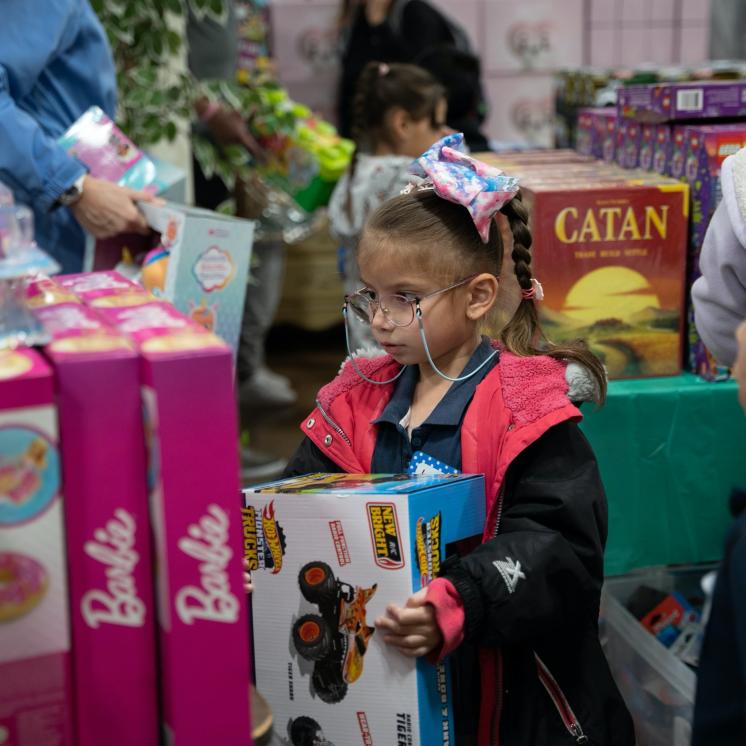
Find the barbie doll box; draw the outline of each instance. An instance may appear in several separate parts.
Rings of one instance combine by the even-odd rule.
[[[675,375],[681,370],[682,354],[688,207],[688,185],[645,172],[621,172],[629,177],[626,182],[613,175],[595,180],[589,173],[585,181],[573,180],[571,172],[562,178],[528,176],[522,182],[522,191],[531,215],[533,266],[535,277],[544,282],[544,299],[537,304],[545,335],[555,343],[584,338],[606,366],[611,378]]]
[[[103,320],[129,338],[139,352],[146,441],[149,455],[150,512],[154,534],[161,687],[165,742],[177,746],[250,743],[249,704],[249,631],[242,573],[238,446],[231,350],[218,338],[165,302],[152,299],[145,291],[130,287],[119,294],[97,295],[90,300]],[[106,273],[100,284],[127,284],[114,273]]]
[[[387,475],[313,474],[244,490],[243,529],[244,556],[248,561],[255,587],[251,600],[255,667],[258,688],[270,702],[279,734],[293,744],[321,743],[431,746],[455,742],[449,666],[406,657],[385,643],[374,623],[390,603],[401,605],[437,575],[446,557],[456,553],[454,543],[482,533],[484,522],[484,485],[481,476],[443,475],[431,476]]]
[[[73,745],[72,726],[72,683],[70,677],[70,637],[59,453],[52,370],[40,355],[30,350],[0,351],[0,742],[6,746]]]
[[[29,304],[52,340],[44,350],[55,372],[61,441],[73,651],[72,667],[75,684],[76,742],[79,746],[106,744],[157,744],[158,730],[155,637],[155,612],[145,450],[140,397],[138,355],[127,339],[106,326],[91,309],[84,305],[70,290],[50,280],[42,280],[29,287]],[[80,277],[76,285],[85,291],[84,277]]]

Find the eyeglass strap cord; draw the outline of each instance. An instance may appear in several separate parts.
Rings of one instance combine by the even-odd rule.
[[[354,356],[351,350],[349,334],[349,322],[347,312],[347,306],[345,305],[343,309],[344,322],[346,345],[349,358],[354,370],[358,376],[367,382],[376,385],[385,385],[395,382],[402,374],[407,366],[402,366],[401,370],[394,377],[384,381],[373,380],[362,373],[357,364]]]
[[[422,318],[422,311],[417,301],[415,314],[417,318],[421,337],[428,361],[435,372],[444,379],[453,382],[459,382],[467,380],[472,377],[488,364],[494,358],[499,354],[499,350],[495,350],[475,369],[466,375],[458,377],[451,377],[439,370],[432,358],[427,341]]]

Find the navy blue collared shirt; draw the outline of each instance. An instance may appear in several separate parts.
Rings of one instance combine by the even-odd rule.
[[[372,473],[406,473],[414,453],[420,451],[460,471],[461,467],[461,428],[464,416],[478,385],[499,360],[496,354],[483,368],[466,380],[453,383],[443,398],[424,422],[412,431],[411,441],[406,428],[400,423],[410,409],[419,374],[417,366],[408,366],[397,382],[393,395],[381,414],[372,424],[379,425],[371,466]],[[477,368],[494,352],[489,339],[485,337],[475,351],[459,377],[467,374]]]

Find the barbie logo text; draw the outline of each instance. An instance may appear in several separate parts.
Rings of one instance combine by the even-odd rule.
[[[103,529],[99,529],[94,532],[94,541],[89,541],[83,546],[86,554],[106,566],[107,590],[91,590],[83,596],[81,603],[81,612],[87,625],[95,628],[104,623],[135,627],[143,625],[146,611],[144,602],[138,597],[135,582],[132,574],[139,560],[139,555],[134,549],[136,534],[136,523],[133,517],[123,509],[116,509],[113,517]]]
[[[179,540],[178,546],[184,553],[200,562],[201,587],[186,586],[178,592],[175,603],[178,616],[185,624],[192,624],[196,619],[227,623],[234,623],[238,620],[240,607],[238,599],[231,593],[229,579],[226,568],[234,553],[227,545],[228,539],[229,517],[219,506],[213,504],[207,507],[207,514],[197,523],[188,527],[188,536]]]

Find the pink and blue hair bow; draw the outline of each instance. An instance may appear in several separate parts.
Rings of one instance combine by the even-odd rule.
[[[492,221],[497,212],[519,192],[518,179],[505,174],[499,169],[488,165],[461,152],[464,136],[459,132],[445,136],[410,165],[410,172],[419,179],[404,190],[432,188],[442,198],[467,208],[483,242],[487,242]]]

